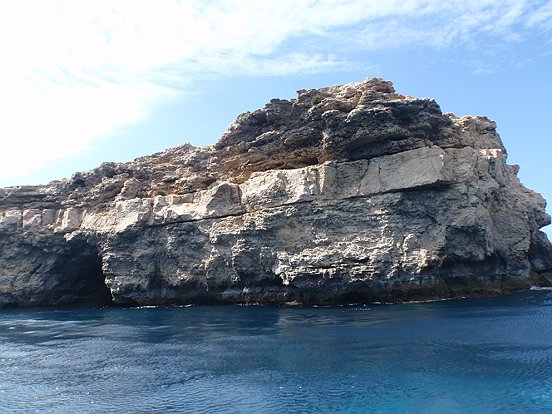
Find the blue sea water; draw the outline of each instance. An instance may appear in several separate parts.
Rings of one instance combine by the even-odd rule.
[[[0,310],[0,413],[81,413],[440,413],[552,413],[552,291],[530,291],[499,298],[470,299],[418,304],[358,306],[326,308],[285,308],[225,306],[200,306],[177,308]]]

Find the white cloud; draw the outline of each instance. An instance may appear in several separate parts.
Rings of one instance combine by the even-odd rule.
[[[540,27],[546,30],[552,30],[552,0],[541,5],[530,13],[528,17],[527,22],[528,27]]]
[[[1,3],[0,8],[0,48],[2,60],[0,67],[0,179],[26,174],[44,164],[85,150],[99,138],[108,136],[118,129],[145,119],[156,105],[179,94],[195,80],[211,76],[255,75],[287,75],[364,67],[376,62],[356,62],[353,56],[358,51],[415,44],[443,47],[456,43],[471,43],[482,34],[499,37],[506,41],[518,41],[525,30],[548,29],[552,18],[552,2],[527,0],[349,0],[304,0],[136,1],[21,0]]]

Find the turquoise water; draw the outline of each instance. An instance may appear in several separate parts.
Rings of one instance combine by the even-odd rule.
[[[203,306],[179,308],[26,310],[0,310],[0,412],[78,413],[133,412],[273,413],[552,413],[552,291],[530,291],[505,297],[420,304],[361,306],[334,308],[287,308]]]

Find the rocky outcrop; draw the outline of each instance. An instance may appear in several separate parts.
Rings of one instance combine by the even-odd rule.
[[[491,120],[481,117],[460,117],[442,113],[435,101],[396,94],[390,82],[369,78],[363,82],[299,92],[297,100],[271,100],[264,108],[238,117],[215,145],[201,148],[185,145],[124,164],[106,163],[95,169],[45,186],[0,188],[0,306],[112,302],[124,305],[180,304],[201,302],[322,304],[420,299],[503,293],[552,282],[552,248],[544,233],[538,230],[550,222],[542,196],[523,187],[516,176],[518,167],[506,164],[506,152]]]

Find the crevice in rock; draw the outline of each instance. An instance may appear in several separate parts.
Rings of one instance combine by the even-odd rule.
[[[331,202],[338,203],[336,202],[364,199],[391,194],[410,193],[414,193],[422,191],[443,191],[452,188],[453,184],[445,182],[437,182],[433,183],[397,189],[392,189],[370,194],[350,195],[332,199],[328,198],[319,198],[279,203],[274,203],[271,205],[253,209],[247,209],[240,212],[186,219],[178,219],[168,220],[163,222],[143,224],[145,228],[155,228],[177,224],[203,222],[201,221],[218,220],[233,217],[239,217],[248,214],[254,214],[256,213],[275,210],[284,207],[288,207],[306,204],[319,204]]]

